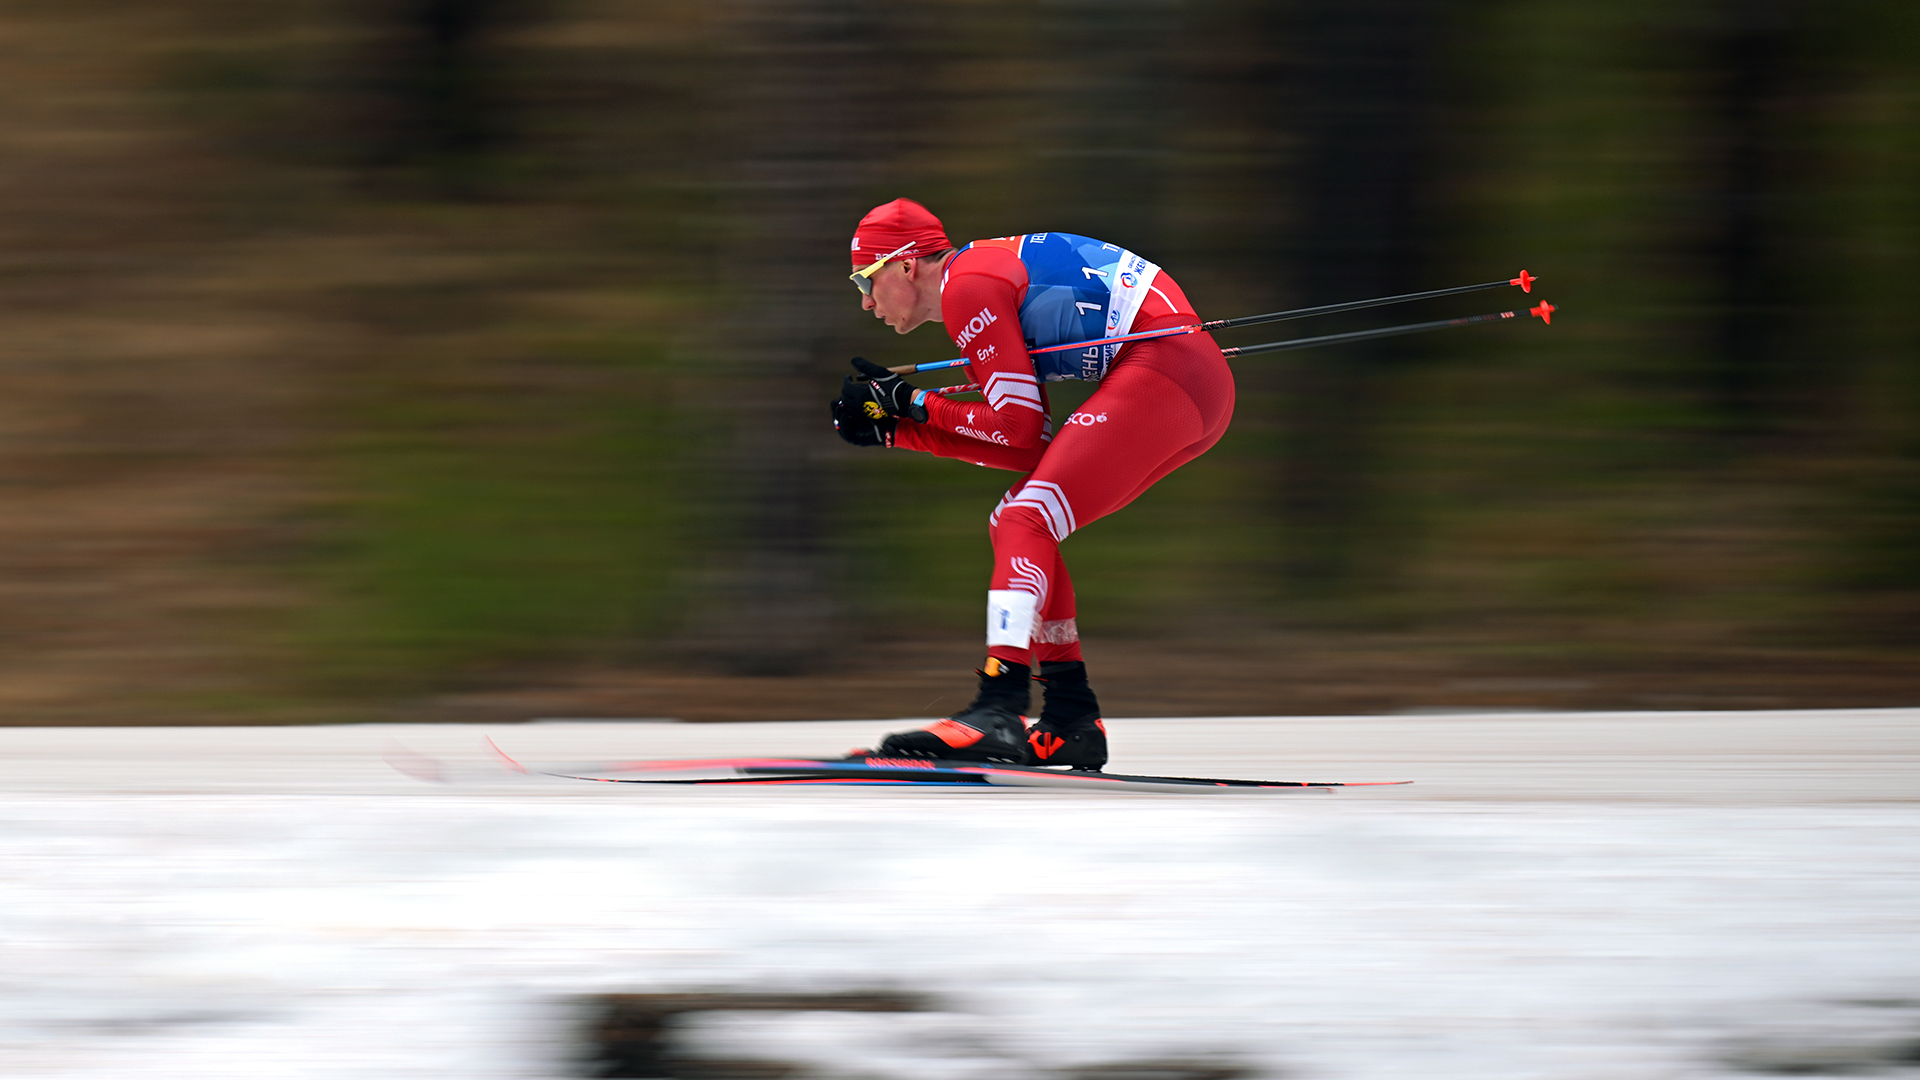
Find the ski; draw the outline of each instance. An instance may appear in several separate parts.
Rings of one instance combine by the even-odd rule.
[[[1004,764],[893,757],[866,756],[842,758],[738,758],[623,762],[567,768],[525,768],[528,772],[567,779],[611,783],[667,785],[802,786],[806,785],[1046,788],[1084,790],[1189,792],[1239,790],[1327,792],[1340,788],[1404,785],[1413,781],[1334,782],[1330,781],[1287,781],[1139,775]]]

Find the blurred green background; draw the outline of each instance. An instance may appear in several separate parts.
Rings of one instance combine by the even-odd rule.
[[[1079,231],[1137,250],[1169,269],[1208,319],[1533,273],[1557,319],[1241,360],[1234,427],[1212,453],[1069,542],[1089,663],[1111,716],[1493,707],[1614,708],[1912,704],[1920,694],[1920,264],[1920,8],[1894,0],[1614,3],[1399,0],[1205,0],[613,3],[602,0],[168,0],[144,5],[20,0],[0,18],[10,104],[0,115],[0,723],[177,723],[661,714],[699,719],[929,715],[964,705],[978,657],[986,517],[1011,475],[839,443],[825,417],[850,354],[898,364],[953,354],[936,327],[899,339],[859,310],[842,252],[867,207],[906,194],[940,213],[956,241],[1031,230]],[[1493,293],[1221,336],[1232,344],[1513,306]]]

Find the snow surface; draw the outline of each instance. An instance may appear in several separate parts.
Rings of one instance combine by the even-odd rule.
[[[1920,1073],[1920,710],[1111,720],[1117,771],[1321,780],[1415,779],[1415,786],[1303,794],[1152,795],[1006,790],[660,788],[508,777],[490,755],[487,737],[523,761],[551,763],[734,754],[839,754],[900,722],[716,725],[625,722],[243,729],[0,729],[0,1077],[538,1077],[580,1075],[582,996],[600,993],[911,991],[940,1002],[923,1014],[708,1012],[689,1021],[686,1044],[720,1056],[808,1063],[817,1075],[914,1078],[1034,1077],[1106,1063],[1155,1059],[1231,1061],[1270,1078],[1682,1078],[1764,1073]],[[424,784],[382,760],[411,752],[446,760],[458,782]]]

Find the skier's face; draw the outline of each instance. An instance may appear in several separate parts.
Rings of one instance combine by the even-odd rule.
[[[889,264],[873,275],[871,292],[863,298],[863,309],[873,312],[875,317],[885,322],[899,334],[908,333],[925,321],[924,316],[915,317],[920,304],[919,290],[912,260]]]

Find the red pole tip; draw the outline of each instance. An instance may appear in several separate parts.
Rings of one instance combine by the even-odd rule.
[[[1525,293],[1530,293],[1531,289],[1531,284],[1538,279],[1530,275],[1523,268],[1518,277],[1511,279],[1509,283],[1521,287]]]
[[[1552,313],[1556,310],[1555,306],[1543,300],[1541,304],[1529,309],[1530,314],[1540,318],[1550,326],[1552,319]]]

